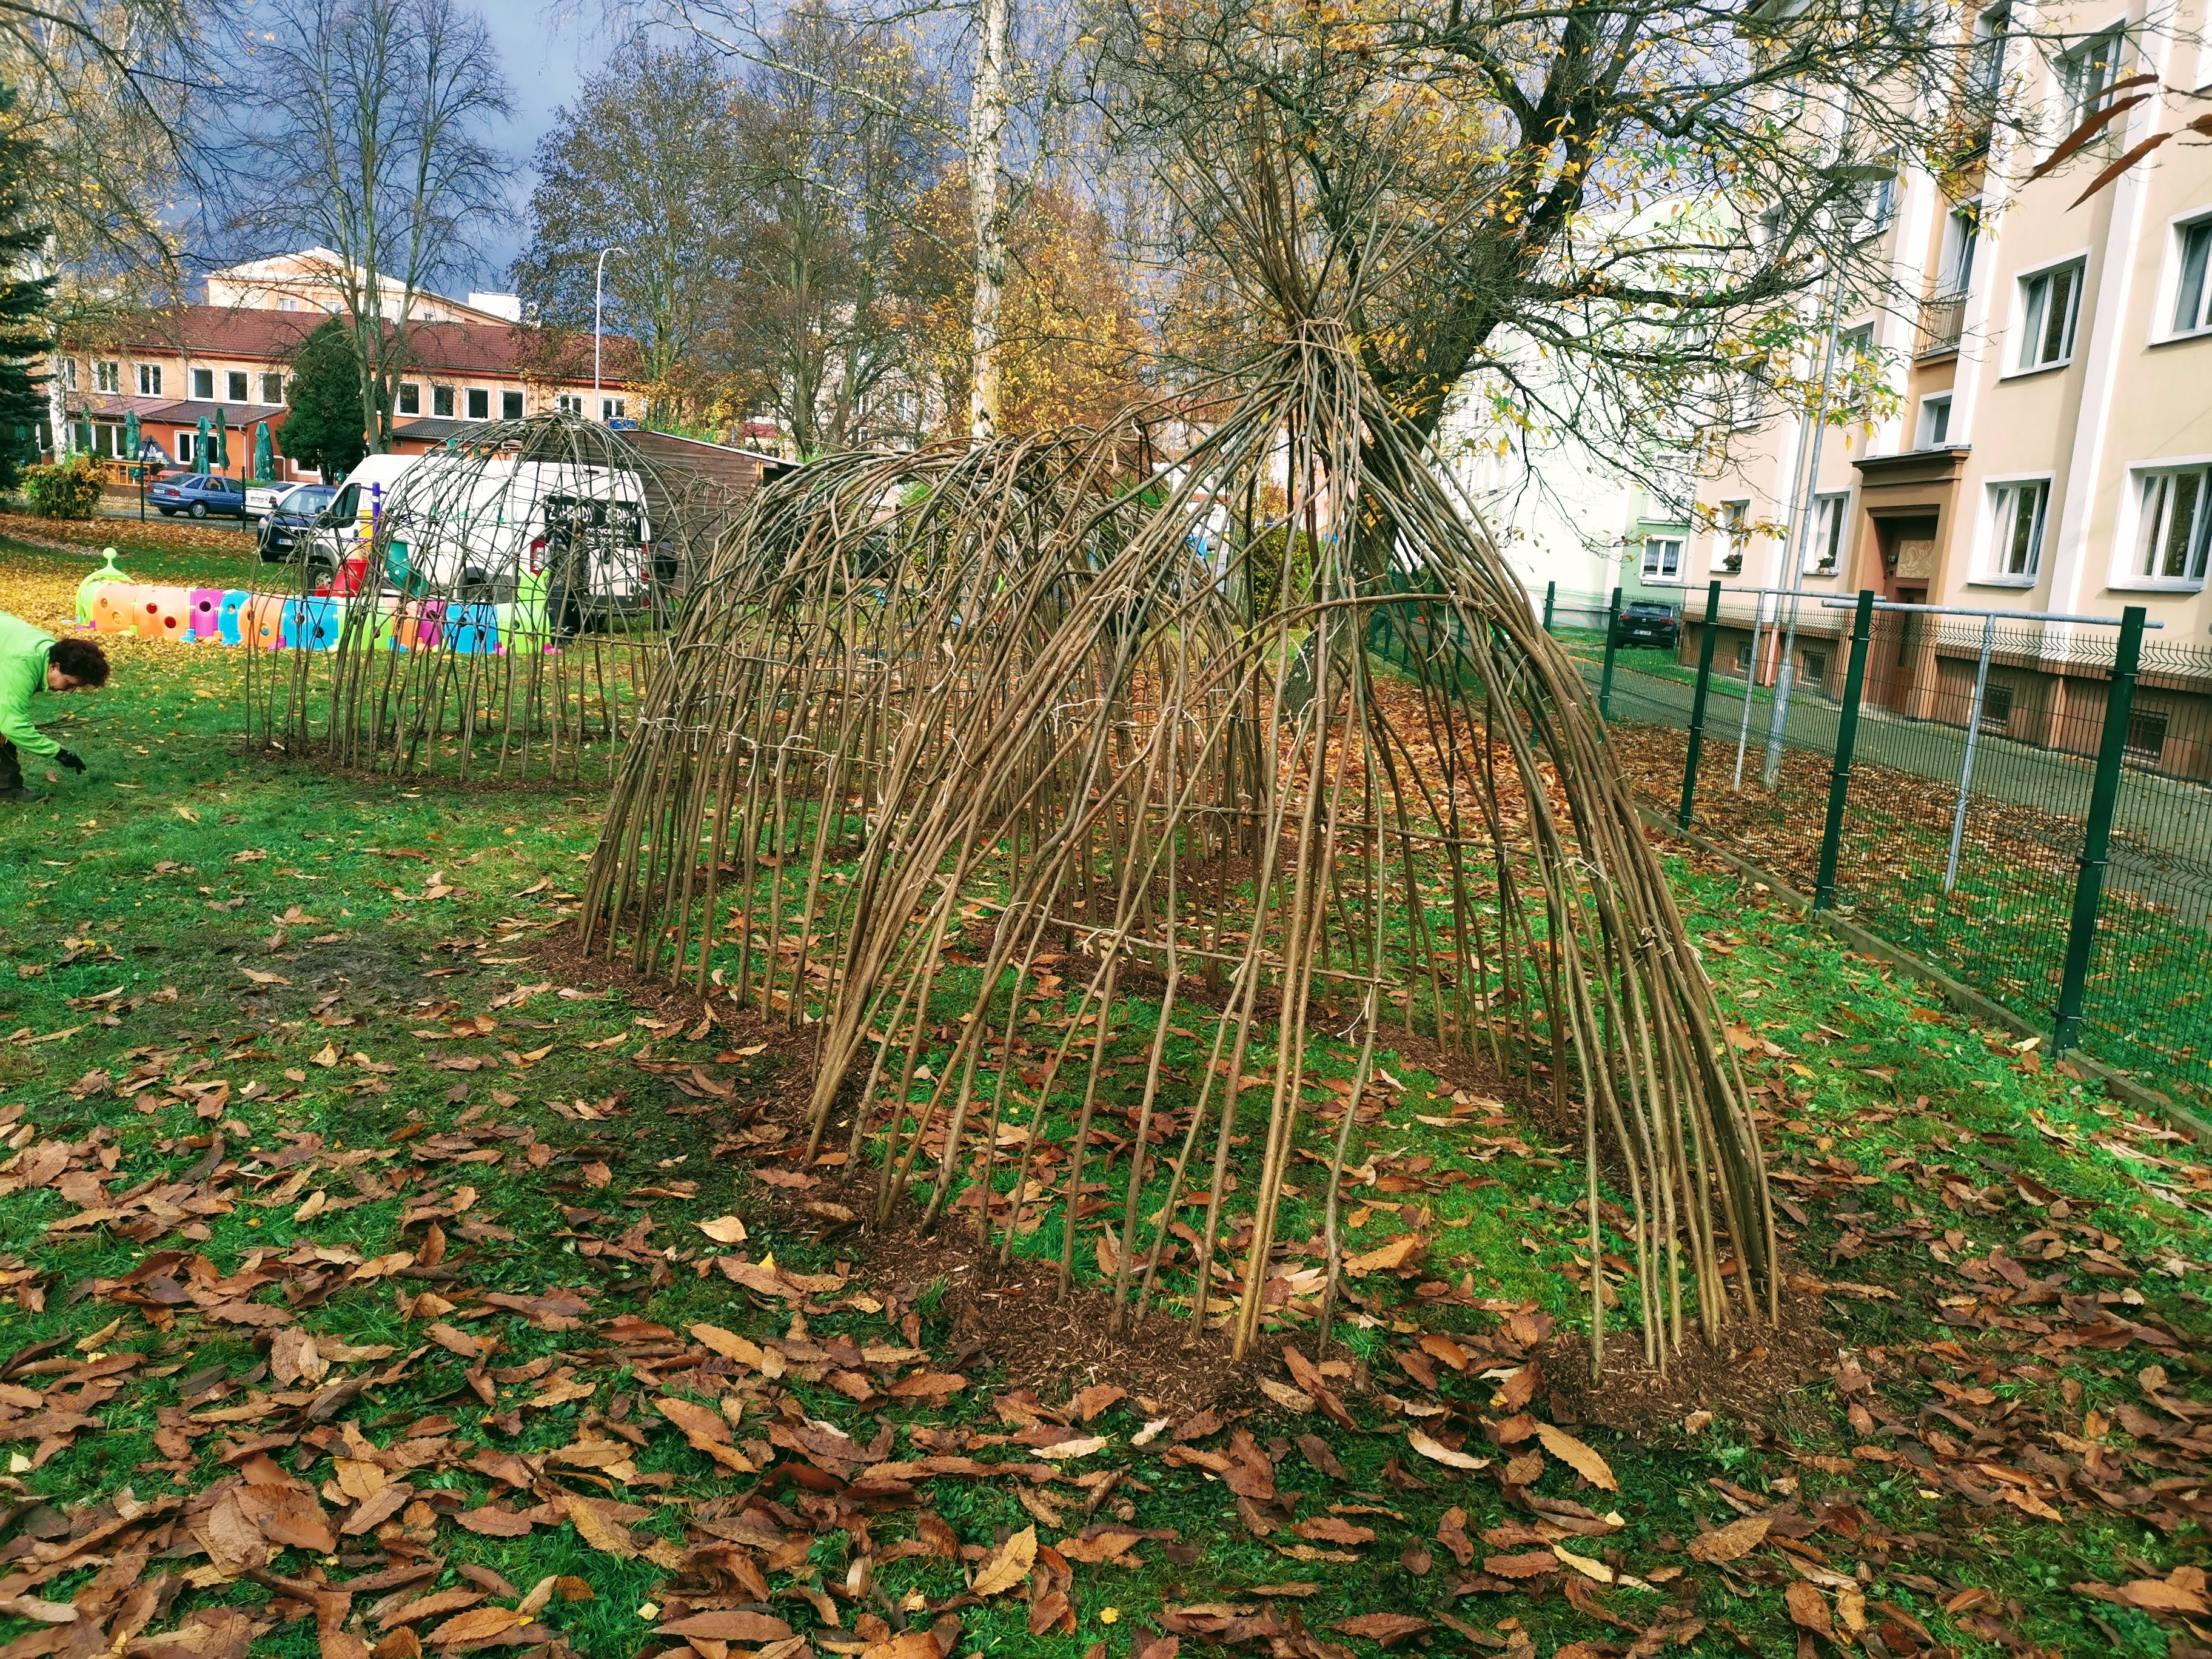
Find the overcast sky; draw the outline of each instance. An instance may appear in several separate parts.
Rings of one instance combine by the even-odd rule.
[[[514,95],[514,115],[497,138],[515,162],[513,204],[520,215],[537,180],[531,161],[539,140],[550,130],[560,106],[574,100],[582,78],[607,57],[611,44],[572,16],[563,19],[552,9],[526,0],[489,0],[482,12],[500,49]],[[508,267],[520,250],[523,234],[519,224],[485,248],[482,267],[471,280],[473,287],[491,292],[509,289]]]

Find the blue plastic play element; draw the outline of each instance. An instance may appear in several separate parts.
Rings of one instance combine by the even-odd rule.
[[[226,645],[238,646],[243,643],[241,623],[243,610],[253,595],[244,590],[229,590],[223,592],[219,610],[217,624],[220,640]]]
[[[280,647],[285,649],[334,650],[343,620],[343,611],[327,596],[288,599],[284,604],[280,620]]]
[[[488,604],[449,605],[443,617],[444,636],[456,654],[493,654],[497,649],[500,635],[497,607]]]

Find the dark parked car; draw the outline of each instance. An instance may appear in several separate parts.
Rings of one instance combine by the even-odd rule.
[[[218,475],[185,474],[180,477],[164,475],[149,484],[147,499],[165,515],[173,516],[181,511],[196,519],[225,515],[243,520],[246,516],[246,487],[243,481]]]
[[[259,544],[260,556],[266,562],[290,560],[299,542],[320,522],[322,514],[339,492],[337,485],[305,483],[294,486],[277,497],[269,514],[263,520]]]
[[[1616,621],[1615,644],[1673,648],[1679,643],[1680,626],[1675,610],[1662,602],[1633,601],[1623,604]]]

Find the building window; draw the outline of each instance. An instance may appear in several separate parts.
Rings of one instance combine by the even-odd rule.
[[[2018,367],[2023,371],[2069,362],[2074,351],[2084,264],[2079,260],[2021,279],[2023,330]]]
[[[419,383],[402,382],[398,389],[398,412],[405,416],[419,416],[421,412],[421,386]]]
[[[1740,573],[1750,535],[1748,515],[1750,501],[1745,499],[1720,501],[1718,507],[1719,527],[1723,538],[1718,568],[1730,574]]]
[[[1921,407],[1917,448],[1931,449],[1944,447],[1948,444],[1952,406],[1952,394],[1947,392],[1923,398]]]
[[[439,386],[432,387],[432,412],[434,418],[451,418],[454,416],[455,407],[453,389],[448,386]]]
[[[295,296],[281,296],[278,302],[278,309],[282,312],[295,313],[300,310],[300,301]]]
[[[584,398],[579,394],[559,394],[556,404],[560,413],[580,417],[584,412]]]
[[[1937,289],[1938,296],[1951,297],[1965,295],[1970,289],[1978,238],[1979,209],[1974,204],[1954,207],[1948,213]]]
[[[1644,544],[1641,572],[1646,580],[1679,580],[1682,543],[1679,538],[1647,538]]]
[[[1807,550],[1806,574],[1832,574],[1837,568],[1840,554],[1847,494],[1821,495],[1814,497],[1810,542]]]
[[[1982,731],[2002,735],[2008,730],[2014,702],[2014,690],[2011,686],[1993,684],[1985,685],[1979,723]]]
[[[1828,677],[1829,654],[1825,650],[1801,649],[1801,659],[1803,680],[1806,684],[1825,689]]]
[[[501,394],[501,419],[514,420],[524,418],[524,394],[520,391],[503,391]]]
[[[601,398],[601,419],[605,422],[626,417],[626,399],[618,398]]]
[[[2009,21],[2008,5],[1984,5],[1975,21],[1965,92],[1977,109],[1984,112],[1993,107],[2002,79]]]
[[[2206,498],[2212,491],[2212,469],[2199,467],[2181,471],[2150,472],[2141,476],[2140,507],[2133,574],[2143,580],[2202,585],[2206,576],[2208,539],[2212,538],[2212,504]]]
[[[2048,479],[1990,485],[1990,493],[1993,524],[1990,574],[1996,578],[2033,580],[2038,572],[2049,488]]]
[[[95,390],[106,393],[119,393],[121,382],[119,362],[112,361],[100,361],[94,362]]]
[[[473,421],[482,421],[489,419],[489,393],[488,388],[467,388],[467,418]]]
[[[2177,334],[2192,333],[2212,326],[2212,285],[2207,283],[2208,258],[2212,256],[2212,217],[2179,228],[2179,264],[2172,331]]]
[[[2124,28],[2115,27],[2091,37],[2058,59],[2059,77],[2066,98],[2068,128],[2075,127],[2106,106],[2112,85],[2119,78],[2125,43]]]
[[[284,378],[281,372],[264,372],[260,376],[260,403],[270,405],[279,405],[284,402],[283,386]]]
[[[1737,642],[1735,653],[1735,669],[1738,674],[1747,678],[1750,673],[1753,659],[1753,648],[1748,640]]]
[[[189,465],[193,461],[193,447],[197,434],[192,431],[179,430],[175,434],[175,451],[178,463]]]
[[[191,397],[197,400],[213,401],[215,397],[214,370],[204,368],[191,370]]]
[[[2125,744],[2125,758],[2154,769],[2161,763],[2168,733],[2169,716],[2164,710],[2136,708],[2131,709]]]
[[[59,360],[60,379],[64,390],[76,391],[79,386],[77,362],[72,357],[65,357]]]
[[[249,375],[246,371],[229,371],[227,374],[227,385],[226,398],[228,401],[244,403],[248,401]]]
[[[138,393],[143,396],[155,397],[162,395],[162,369],[160,365],[139,364],[137,374]]]

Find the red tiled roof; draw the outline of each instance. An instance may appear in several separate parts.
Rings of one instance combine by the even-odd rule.
[[[67,348],[79,351],[108,349],[223,360],[290,363],[308,334],[327,319],[325,313],[195,305],[165,308],[110,324],[92,338],[65,341]],[[585,338],[581,377],[574,372],[573,342],[549,355],[552,337],[528,326],[451,322],[417,322],[410,330],[411,367],[421,374],[523,380],[526,363],[534,380],[552,368],[559,380],[589,379],[589,339]],[[604,340],[605,382],[626,386],[635,349],[627,337],[609,336]]]

